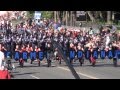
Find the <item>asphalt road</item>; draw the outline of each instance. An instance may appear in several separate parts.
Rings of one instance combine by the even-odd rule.
[[[12,79],[75,79],[74,77],[64,62],[64,60],[60,66],[57,62],[55,64],[53,61],[52,66],[53,67],[47,67],[45,61],[43,61],[42,60],[41,65],[42,66],[38,67],[37,62],[35,62],[32,64],[31,65],[29,61],[26,63],[25,63],[23,68],[20,68],[18,64],[19,63],[14,63],[16,67],[16,70],[13,71],[14,78]],[[95,67],[92,67],[90,63],[87,61],[85,61],[84,65],[81,67],[79,64],[79,62],[74,62],[73,66],[80,77],[82,79],[120,79],[120,69],[119,65],[118,67],[113,67],[112,60],[111,61],[109,60],[97,60],[97,63]],[[120,61],[118,63],[120,66]]]

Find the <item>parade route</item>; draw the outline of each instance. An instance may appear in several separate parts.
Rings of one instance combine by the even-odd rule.
[[[41,63],[41,66],[39,67],[37,66],[37,62],[35,62],[32,64],[31,65],[28,61],[23,68],[20,68],[18,64],[19,63],[15,63],[16,67],[16,69],[13,73],[14,77],[13,79],[74,79],[73,75],[72,74],[68,68],[63,61],[62,65],[56,65],[53,63],[51,67],[47,67],[46,64],[47,63]],[[120,69],[119,65],[118,67],[113,67],[112,62],[113,61],[103,61],[99,60],[96,65],[96,67],[92,67],[88,61],[86,61],[84,65],[81,67],[78,62],[76,62],[74,63],[74,67],[76,71],[82,80],[83,79],[119,79],[120,77]]]

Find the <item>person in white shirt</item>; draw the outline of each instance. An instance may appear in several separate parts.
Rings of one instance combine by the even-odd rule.
[[[1,51],[2,47],[1,43],[0,45],[0,70],[4,70],[5,68],[3,62],[5,57],[3,52]]]

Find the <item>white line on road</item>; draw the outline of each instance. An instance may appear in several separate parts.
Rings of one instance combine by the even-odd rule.
[[[33,75],[29,75],[32,77],[37,79],[41,79]]]
[[[92,79],[99,79],[99,78],[88,75],[83,73],[77,72],[78,74]],[[69,69],[62,67],[58,67],[59,68],[67,71],[71,71]]]

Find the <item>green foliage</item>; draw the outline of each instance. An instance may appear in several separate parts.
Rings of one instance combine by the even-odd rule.
[[[27,16],[28,18],[32,18],[34,15],[34,11],[27,11]]]
[[[46,18],[51,19],[53,16],[53,12],[51,11],[42,11],[41,14],[42,14],[42,18]]]
[[[51,19],[53,16],[53,12],[51,11],[41,11],[42,17],[42,18],[46,18]],[[28,18],[32,18],[34,16],[34,12],[36,11],[28,11],[27,16]]]

